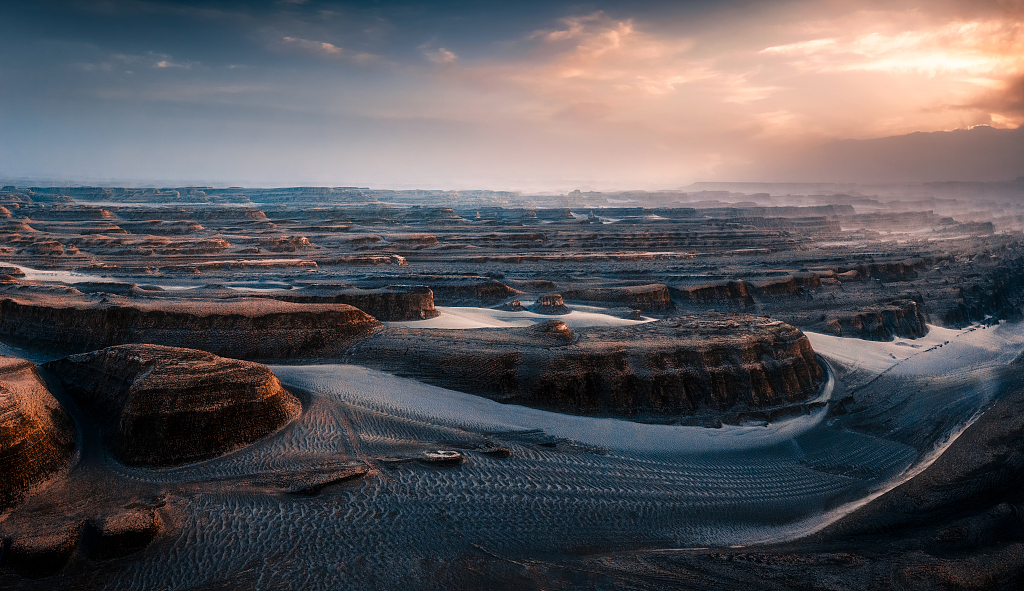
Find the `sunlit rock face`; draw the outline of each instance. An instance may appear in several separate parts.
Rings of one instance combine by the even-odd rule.
[[[858,313],[835,317],[825,325],[826,332],[839,336],[858,338],[877,341],[892,341],[896,337],[913,339],[925,336],[928,331],[925,317],[917,303],[912,300],[899,300],[889,304],[873,307]]]
[[[708,314],[701,316],[686,316],[631,326],[581,328],[571,331],[559,320],[522,328],[462,330],[389,329],[354,347],[346,358],[352,362],[421,379],[441,386],[504,401],[575,414],[645,418],[666,418],[767,408],[805,401],[817,393],[825,377],[807,338],[798,329],[779,321],[745,315]]]
[[[0,357],[0,512],[15,504],[34,486],[69,467],[74,454],[76,434],[72,421],[47,389],[32,363],[18,358]]]
[[[83,352],[120,344],[141,343],[183,346],[235,358],[256,359],[285,358],[298,355],[325,356],[336,354],[380,327],[380,322],[359,309],[343,304],[300,304],[263,298],[237,298],[229,300],[201,301],[171,298],[136,298],[105,294],[84,294],[73,288],[64,288],[62,292],[18,293],[0,300],[0,334],[28,346]]]
[[[65,389],[100,425],[106,445],[118,460],[128,465],[157,466],[174,466],[212,458],[258,440],[277,430],[300,414],[301,404],[285,390],[267,367],[256,363],[223,358],[201,351],[151,345],[124,345],[72,356],[48,363],[46,368],[59,378]]]

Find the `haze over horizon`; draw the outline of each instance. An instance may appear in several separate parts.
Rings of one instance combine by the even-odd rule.
[[[96,181],[106,179],[252,185],[327,184],[385,188],[608,189],[669,189],[698,181],[908,182],[1009,180],[1024,174],[1024,0],[897,2],[698,0],[686,2],[337,2],[310,0],[197,2],[160,0],[50,1],[4,5],[0,16],[0,177]]]

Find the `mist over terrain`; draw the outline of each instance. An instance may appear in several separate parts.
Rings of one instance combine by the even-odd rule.
[[[614,0],[500,2],[496,0],[42,0],[0,4],[0,591],[449,590],[703,590],[1017,591],[1024,581],[1024,0]]]

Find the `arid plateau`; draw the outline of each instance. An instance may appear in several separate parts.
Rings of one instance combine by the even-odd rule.
[[[1024,182],[868,186],[713,184],[656,192],[529,194],[495,191],[395,191],[348,187],[242,188],[2,187],[0,208],[0,589],[197,589],[1020,589],[1024,579]]]

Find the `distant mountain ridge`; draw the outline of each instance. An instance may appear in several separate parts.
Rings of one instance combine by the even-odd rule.
[[[987,126],[976,126],[970,129],[933,132],[922,132],[865,140],[840,140],[779,158],[774,162],[761,163],[741,176],[770,182],[841,183],[991,182],[1015,179],[1024,175],[1024,127],[1013,129],[998,129]]]

